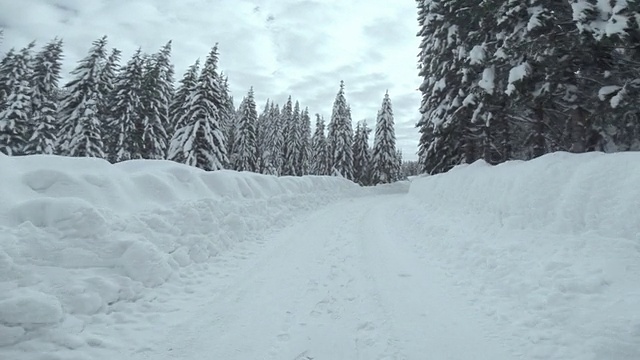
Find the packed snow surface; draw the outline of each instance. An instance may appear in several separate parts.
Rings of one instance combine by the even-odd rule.
[[[326,177],[282,178],[230,171],[206,172],[166,161],[134,161],[113,165],[100,160],[40,156],[0,158],[0,359],[24,360],[145,359],[640,359],[640,153],[572,155],[558,152],[529,162],[511,162],[492,167],[481,162],[456,168],[445,175],[415,177],[408,182],[363,189],[343,179]]]

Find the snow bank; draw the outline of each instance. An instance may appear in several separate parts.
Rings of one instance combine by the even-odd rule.
[[[87,323],[118,309],[123,303],[139,301],[148,288],[158,287],[178,276],[185,269],[214,261],[219,253],[240,242],[257,240],[270,229],[284,226],[299,214],[341,197],[360,195],[360,187],[346,180],[332,177],[279,178],[255,174],[226,171],[208,172],[167,161],[131,161],[113,165],[97,159],[44,156],[9,157],[0,155],[0,347],[23,342],[28,355],[29,342],[53,336],[64,345],[77,340],[59,338],[69,323]]]
[[[603,236],[611,236],[635,240],[640,239],[640,153],[624,153],[612,154],[592,153],[580,155],[565,153],[555,153],[527,162],[514,161],[492,167],[480,161],[468,166],[459,166],[447,174],[415,180],[409,194],[439,211],[462,214],[473,214],[494,225],[520,229],[547,229],[555,232],[575,234],[593,232]]]
[[[481,162],[457,167],[445,174],[413,179],[409,193],[410,205],[407,227],[414,227],[423,237],[422,249],[430,254],[471,297],[470,301],[507,328],[515,327],[512,340],[528,351],[520,355],[528,359],[640,359],[640,287],[640,185],[640,153],[601,154],[597,153],[581,154],[555,153],[527,162],[516,161],[494,166]]]

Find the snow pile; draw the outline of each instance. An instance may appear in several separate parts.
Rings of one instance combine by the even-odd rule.
[[[516,348],[529,349],[520,356],[530,359],[640,359],[640,289],[637,284],[640,275],[640,153],[602,154],[598,153],[581,154],[555,153],[527,162],[514,161],[492,167],[482,162],[457,167],[448,173],[435,176],[417,178],[412,181],[409,195],[414,207],[405,227],[412,227],[423,236],[422,249],[433,257],[470,297],[472,303],[507,329],[514,327],[512,341],[520,343]]]
[[[81,332],[86,324],[97,321],[104,315],[124,311],[128,303],[140,301],[150,289],[170,281],[179,282],[181,272],[200,269],[222,252],[238,242],[259,240],[267,231],[289,224],[293,217],[338,198],[362,194],[358,186],[344,179],[329,177],[278,178],[250,173],[239,173],[228,171],[208,172],[167,161],[131,161],[113,165],[98,159],[45,156],[11,157],[0,155],[0,314],[0,346],[14,345],[28,355],[34,348],[47,349],[32,343],[43,339],[71,349],[96,341],[89,339],[80,340],[63,334]]]

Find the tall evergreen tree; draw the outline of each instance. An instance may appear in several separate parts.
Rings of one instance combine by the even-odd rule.
[[[302,149],[302,125],[300,104],[296,100],[291,117],[289,119],[286,129],[286,144],[285,148],[287,152],[285,154],[285,175],[298,176],[302,176],[302,163],[301,165],[302,156],[300,152]]]
[[[287,101],[280,112],[280,125],[282,128],[282,134],[283,138],[281,154],[280,153],[282,163],[280,171],[280,175],[289,176],[295,175],[295,165],[294,161],[295,157],[295,140],[297,135],[295,127],[296,123],[294,119],[295,114],[293,102],[291,96],[289,96]]]
[[[238,171],[247,171],[256,172],[258,169],[258,163],[257,154],[258,152],[256,140],[257,113],[254,95],[253,87],[251,87],[244,101],[241,110],[240,118],[236,140],[236,144],[235,149],[237,153],[235,160],[234,169]]]
[[[104,148],[102,130],[103,125],[99,107],[104,102],[101,80],[101,75],[107,60],[106,50],[107,40],[106,36],[94,41],[88,55],[79,61],[78,65],[72,72],[73,79],[65,85],[66,94],[62,100],[59,112],[59,121],[61,125],[57,147],[60,154],[79,157],[95,157],[104,158]]]
[[[157,53],[150,57],[145,62],[142,89],[141,101],[143,109],[142,116],[142,139],[144,146],[142,156],[147,159],[164,159],[169,141],[166,127],[170,127],[169,114],[170,101],[173,96],[173,77],[174,73],[173,68],[170,62],[171,50],[171,42],[169,42]]]
[[[387,91],[384,97],[381,108],[378,113],[372,155],[372,185],[388,183],[395,181],[396,159],[396,143],[393,112],[390,97]]]
[[[269,123],[269,112],[271,104],[271,100],[267,98],[264,108],[258,116],[256,127],[256,143],[258,154],[258,172],[264,174],[266,173],[266,169],[268,162],[265,157],[268,151],[267,146],[267,138]]]
[[[182,125],[176,132],[171,141],[168,158],[172,160],[201,168],[210,171],[222,169],[227,166],[229,162],[227,156],[225,139],[221,129],[219,109],[219,105],[223,104],[222,85],[217,71],[218,55],[217,44],[211,51],[205,63],[197,85],[190,94],[186,105],[188,109],[182,120],[177,121]]]
[[[330,175],[329,158],[327,142],[325,135],[325,126],[324,119],[318,114],[316,114],[316,127],[311,142],[310,171],[310,175]]]
[[[351,180],[353,179],[353,155],[352,150],[353,134],[352,121],[349,107],[346,100],[344,90],[344,82],[341,81],[339,91],[334,102],[331,120],[329,127],[329,134],[328,138],[330,162],[332,175],[338,175]]]
[[[220,114],[223,133],[227,142],[227,152],[231,157],[235,152],[234,147],[236,143],[236,134],[238,130],[239,118],[240,116],[239,111],[240,107],[236,110],[233,97],[231,94],[229,82],[227,76],[221,73],[220,77],[223,85],[222,90],[223,104],[221,104],[221,110]]]
[[[420,88],[423,94],[421,108],[422,118],[418,124],[421,134],[419,154],[424,170],[429,173],[445,171],[465,160],[465,150],[467,157],[472,156],[473,138],[470,125],[470,109],[464,106],[473,85],[466,62],[471,49],[465,41],[474,23],[474,17],[478,15],[475,11],[476,2],[468,0],[456,0],[450,1],[434,0],[423,2],[419,8],[419,20],[424,25],[418,34],[423,38],[419,55],[422,61],[420,75],[424,77],[424,81]]]
[[[354,175],[354,181],[363,186],[371,185],[371,152],[368,141],[370,130],[367,125],[366,120],[362,120],[361,122],[358,122],[354,136],[353,149]]]
[[[310,156],[311,148],[310,150],[311,132],[311,119],[310,119],[308,107],[305,107],[301,114],[300,125],[300,137],[298,153],[299,157],[299,165],[300,175],[308,175],[310,171]]]
[[[14,49],[11,49],[0,62],[0,112],[7,106],[6,100],[11,92],[11,77],[12,79],[14,61],[16,56]]]
[[[112,136],[107,143],[109,161],[114,162],[144,158],[145,145],[143,135],[144,128],[143,117],[144,110],[141,97],[143,93],[143,60],[141,51],[139,48],[119,74],[116,80],[108,127],[112,130]]]
[[[104,124],[110,116],[112,99],[111,97],[114,92],[116,78],[118,70],[120,66],[121,52],[119,49],[113,48],[107,58],[99,64],[100,68],[98,72],[98,81],[99,101],[98,106],[99,116]],[[105,132],[104,137],[111,135]]]
[[[21,50],[19,54],[14,55],[8,65],[10,69],[8,76],[8,85],[9,93],[5,101],[6,105],[4,109],[0,112],[0,151],[8,155],[20,155],[24,153],[24,149],[28,139],[28,134],[30,122],[31,102],[31,90],[30,86],[31,68],[31,52],[34,45],[33,43]]]
[[[265,140],[263,158],[265,162],[264,171],[265,174],[276,175],[281,175],[283,166],[283,148],[284,144],[283,123],[280,110],[278,105],[272,102],[265,120],[266,123],[264,136]]]
[[[187,124],[181,122],[185,120],[185,116],[188,111],[187,105],[191,95],[197,86],[200,70],[200,61],[198,60],[193,64],[192,64],[184,74],[182,79],[180,80],[180,84],[170,104],[169,112],[170,122],[170,130],[172,138],[176,130]]]
[[[56,118],[58,109],[58,101],[57,96],[60,77],[62,53],[62,40],[55,39],[44,47],[44,49],[36,55],[34,62],[34,69],[31,81],[31,102],[32,100],[31,126],[32,130],[25,148],[25,154],[53,154],[55,150],[55,146],[58,127]]]

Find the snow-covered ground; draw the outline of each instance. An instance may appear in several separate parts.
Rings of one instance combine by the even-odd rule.
[[[208,173],[169,162],[135,161],[114,165],[98,160],[36,156],[20,158],[0,157],[0,359],[25,360],[144,359],[640,359],[640,153],[570,155],[557,152],[529,162],[510,162],[493,168],[482,163],[457,168],[448,173],[365,190],[345,180],[326,177],[282,178],[227,171]]]

